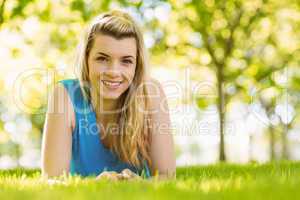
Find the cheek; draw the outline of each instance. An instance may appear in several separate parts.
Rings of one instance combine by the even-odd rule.
[[[131,70],[133,69],[129,70],[126,72],[126,76],[129,83],[131,83],[133,81],[135,74],[135,70]]]
[[[133,79],[135,75],[136,67],[133,67],[129,69],[128,70],[127,72],[131,80],[133,80]]]
[[[100,70],[103,69],[99,67],[97,63],[93,62],[89,62],[88,65],[89,73],[89,77],[94,78],[96,78],[100,76],[103,72]]]

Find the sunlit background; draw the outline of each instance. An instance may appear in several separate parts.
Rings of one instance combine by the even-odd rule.
[[[113,8],[121,9],[130,13],[143,29],[145,43],[149,52],[151,75],[162,83],[167,96],[171,114],[172,130],[176,146],[176,160],[178,165],[208,164],[223,161],[243,163],[252,162],[265,162],[282,159],[300,160],[300,120],[299,116],[300,82],[300,5],[298,0],[281,1],[277,0],[231,0],[227,1],[207,0],[162,0],[133,0],[129,1],[119,0],[96,1],[70,0],[0,0],[0,156],[0,168],[12,168],[17,167],[36,168],[40,166],[40,148],[46,108],[48,91],[59,80],[76,76],[74,65],[76,47],[85,26],[96,15]]]

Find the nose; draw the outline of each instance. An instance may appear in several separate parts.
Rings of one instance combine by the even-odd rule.
[[[117,77],[120,76],[121,72],[120,71],[118,62],[114,61],[115,62],[111,62],[111,65],[106,72],[106,75],[113,77]]]

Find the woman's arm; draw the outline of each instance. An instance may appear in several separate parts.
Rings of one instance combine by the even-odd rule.
[[[174,143],[172,134],[170,121],[169,110],[166,96],[161,85],[157,80],[151,79],[148,89],[150,97],[150,129],[152,141],[151,144],[151,150],[150,154],[152,161],[153,165],[151,171],[154,176],[157,172],[160,180],[161,179],[176,178],[176,165],[175,158]]]
[[[48,177],[58,176],[69,172],[69,165],[71,156],[72,134],[72,126],[74,119],[74,112],[68,95],[63,85],[57,84],[54,89],[49,98],[48,105],[44,127],[43,131],[42,150],[42,175]]]

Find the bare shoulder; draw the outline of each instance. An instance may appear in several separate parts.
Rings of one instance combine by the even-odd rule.
[[[147,87],[149,102],[149,107],[151,110],[156,109],[159,107],[160,103],[163,103],[163,99],[164,101],[166,97],[162,84],[156,79],[151,77],[151,78],[148,79],[147,83]]]
[[[63,109],[65,106],[66,101],[65,100],[67,96],[67,92],[66,92],[64,87],[62,84],[58,83],[54,85],[51,90],[50,93],[48,101],[48,114],[58,114],[63,112]]]
[[[48,103],[47,115],[49,115],[64,116],[67,120],[69,122],[68,125],[72,127],[72,130],[75,124],[75,116],[73,106],[67,91],[65,87],[60,83],[56,83],[50,92]]]
[[[154,94],[159,94],[161,89],[162,89],[162,84],[156,79],[152,77],[150,77],[149,79],[148,77],[147,84],[149,92],[149,93]]]

